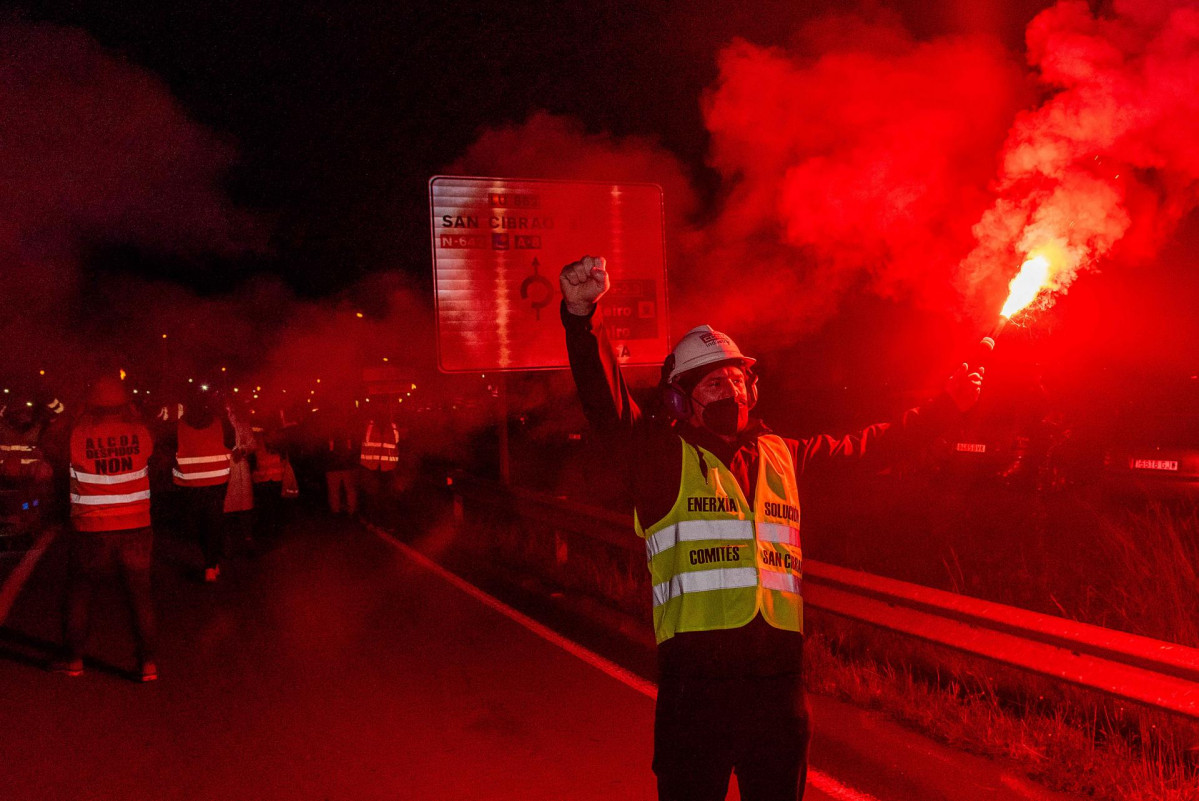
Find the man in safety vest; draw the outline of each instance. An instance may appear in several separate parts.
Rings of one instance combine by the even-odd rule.
[[[218,579],[225,552],[224,501],[229,480],[236,439],[231,423],[213,396],[204,389],[192,392],[177,425],[175,465],[172,472],[174,484],[178,487],[183,507],[183,525],[188,528],[193,539],[199,543],[204,561],[204,581],[210,583]]]
[[[378,512],[378,504],[386,489],[392,486],[399,459],[400,431],[388,412],[369,417],[361,444],[359,462],[363,512],[367,515]]]
[[[947,392],[924,408],[905,413],[896,423],[875,425],[846,437],[823,435],[801,440],[779,437],[751,414],[758,395],[753,359],[742,354],[729,336],[702,325],[682,337],[662,368],[661,402],[670,422],[645,418],[631,397],[595,306],[611,284],[603,257],[585,257],[561,270],[562,316],[571,368],[584,409],[594,429],[618,435],[628,466],[626,479],[635,504],[635,529],[645,541],[653,591],[653,622],[658,643],[659,683],[655,722],[653,764],[661,800],[723,798],[733,771],[744,799],[800,799],[805,789],[809,728],[802,683],[802,610],[799,482],[807,472],[833,462],[886,461],[911,441],[933,436],[978,400],[982,377],[963,364],[946,385]]]
[[[104,375],[91,386],[86,409],[70,433],[70,515],[73,531],[64,631],[64,654],[50,666],[53,671],[73,676],[81,675],[88,631],[89,609],[94,591],[102,579],[116,573],[121,579],[132,614],[138,661],[137,679],[144,682],[158,678],[154,657],[155,624],[150,575],[153,534],[151,527],[148,463],[154,446],[149,429],[137,419],[120,380]]]

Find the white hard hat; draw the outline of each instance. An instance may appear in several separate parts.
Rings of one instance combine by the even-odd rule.
[[[693,329],[682,337],[672,352],[673,362],[667,380],[672,383],[681,375],[695,369],[721,362],[738,361],[747,368],[753,365],[756,360],[742,354],[731,338],[726,334],[716,331],[706,324]]]

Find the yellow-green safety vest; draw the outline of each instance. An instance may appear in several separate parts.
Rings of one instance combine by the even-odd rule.
[[[682,465],[679,495],[668,515],[644,530],[635,511],[635,530],[646,542],[648,563],[653,585],[653,619],[658,644],[681,632],[737,628],[748,624],[759,611],[770,626],[802,633],[800,510],[794,462],[783,439],[773,434],[758,437],[759,465],[754,501],[751,506],[730,470],[711,452],[682,440]]]

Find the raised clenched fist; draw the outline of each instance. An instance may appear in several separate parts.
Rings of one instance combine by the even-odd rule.
[[[981,392],[985,368],[981,367],[970,368],[968,364],[962,363],[947,381],[945,389],[961,412],[966,412],[978,402]]]
[[[592,307],[610,287],[610,281],[606,268],[606,260],[602,257],[585,256],[563,267],[559,276],[560,287],[569,312],[581,316],[589,314]]]

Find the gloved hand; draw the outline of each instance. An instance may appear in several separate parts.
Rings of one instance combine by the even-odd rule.
[[[964,413],[974,406],[979,400],[985,368],[980,366],[972,370],[966,363],[962,363],[948,379],[945,386],[945,390],[960,411]]]
[[[559,277],[560,287],[569,312],[583,317],[591,312],[591,308],[610,287],[610,281],[606,268],[606,260],[602,257],[586,256],[563,267]]]

